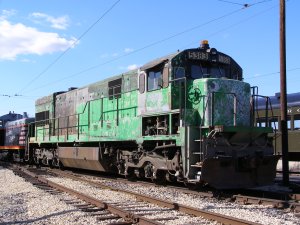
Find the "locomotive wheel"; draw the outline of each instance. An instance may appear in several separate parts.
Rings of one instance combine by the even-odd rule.
[[[155,183],[161,185],[165,185],[167,182],[166,176],[166,172],[162,170],[158,170],[156,174],[156,179],[154,181]]]
[[[52,161],[52,166],[55,167],[59,167],[59,161],[55,156]]]
[[[154,181],[156,177],[155,176],[154,171],[154,167],[152,163],[151,162],[147,162],[145,166],[144,165],[144,170],[145,178],[149,178],[153,181]]]
[[[60,170],[64,170],[65,169],[64,165],[60,162],[59,163],[59,168]]]
[[[53,160],[48,160],[49,167],[52,169],[53,168],[54,168],[53,164]]]
[[[127,170],[125,170],[125,176],[128,180],[132,181],[137,179],[136,178],[134,171],[134,168],[129,168],[131,167],[127,168]]]
[[[33,159],[33,163],[34,165],[38,165],[39,163],[39,159],[38,161],[37,157],[34,157]]]
[[[176,182],[176,180],[177,180],[175,176],[168,171],[167,173],[166,171],[165,178],[168,182]]]
[[[48,161],[46,156],[43,156],[42,160],[40,162],[43,166],[47,166],[48,165]]]

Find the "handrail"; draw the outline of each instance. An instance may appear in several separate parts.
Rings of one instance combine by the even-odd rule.
[[[261,95],[255,95],[257,94],[253,95],[252,96],[252,104],[254,107],[253,106],[253,111],[256,112],[256,117],[260,120],[259,114],[258,111],[258,105],[257,107],[258,98],[262,98],[266,99],[265,109],[265,126],[268,127],[269,127],[269,114],[268,116],[269,106],[270,108],[271,114],[271,118],[275,117],[274,116],[272,105],[272,103],[270,97]],[[274,127],[276,131],[276,124],[274,121]],[[255,100],[254,99],[254,97],[256,97]],[[253,102],[256,103],[254,104],[253,104]]]
[[[265,126],[268,127],[269,127],[268,110],[269,112],[268,106],[270,106],[271,116],[271,118],[274,118],[274,114],[271,99],[270,101],[270,97],[266,96],[258,95],[258,94],[256,95],[252,95],[252,100],[253,102],[253,97],[256,97],[256,105],[253,107],[253,115],[256,111],[257,115],[257,117],[260,122],[260,120],[258,110],[258,100],[257,98],[260,97],[267,99],[266,101],[265,116]],[[273,128],[274,133],[274,137],[276,141],[277,135],[277,130],[275,121],[273,121],[274,129]],[[254,126],[257,126],[257,120],[258,119],[254,118],[253,119]],[[276,143],[278,142],[274,141],[274,149],[275,151],[277,146]],[[260,125],[261,127],[261,122]],[[256,109],[255,107],[256,106]]]
[[[170,83],[178,81],[184,80],[184,114],[183,121],[184,123],[182,124],[185,124],[186,117],[187,101],[187,79],[186,77],[182,77],[180,78],[176,78],[169,81],[169,83]],[[180,106],[179,104],[180,110],[180,115],[182,115],[181,99],[181,94],[180,95],[180,104],[179,102]],[[182,92],[178,92],[180,93]]]
[[[55,125],[55,121],[58,121],[57,122],[57,128],[54,128],[54,130],[53,134],[57,133],[57,137],[59,137],[59,131],[65,129],[67,129],[67,138],[68,140],[69,133],[69,129],[78,127],[77,131],[77,135],[79,140],[80,131],[79,127],[85,127],[90,125],[90,113],[88,113],[88,119],[87,124],[83,124],[79,125],[80,123],[80,116],[84,114],[86,112],[87,108],[90,110],[90,106],[91,102],[95,101],[100,100],[103,102],[105,98],[108,99],[112,96],[115,100],[115,96],[119,96],[129,92],[119,93],[115,94],[113,90],[113,94],[105,97],[103,96],[100,98],[89,100],[86,102],[81,112],[75,114],[63,116],[59,117],[51,118],[44,120],[35,121],[28,124],[34,125],[33,124],[35,125],[39,123],[43,124],[43,126],[36,126],[35,131],[35,136],[37,141],[37,135],[38,131],[43,131],[43,135],[42,139],[44,140],[45,136],[45,130],[49,128],[49,139],[52,128],[50,124],[53,124]],[[108,112],[112,112],[117,110],[117,123],[118,123],[119,112],[118,111],[121,110],[126,110],[124,109],[119,109],[119,103],[117,100],[117,109],[115,110],[110,110],[104,111],[102,103],[100,120],[103,121],[103,114]],[[77,125],[73,126],[69,126],[69,118],[71,117],[77,117]],[[61,127],[59,125],[59,121],[66,118],[67,118],[67,126]],[[49,123],[49,127],[46,128],[44,125]],[[121,86],[119,85],[115,86],[113,86],[113,89]],[[131,108],[131,109],[136,107],[128,107]],[[54,121],[54,122],[51,123],[51,121]],[[132,90],[135,91],[137,90]]]

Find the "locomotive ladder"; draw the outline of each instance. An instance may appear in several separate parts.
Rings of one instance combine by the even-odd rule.
[[[200,157],[196,157],[197,161],[198,162],[193,162],[195,163],[190,166],[193,167],[200,169],[202,168],[202,162],[204,159],[204,145],[203,147],[204,138],[203,140],[202,130],[200,126],[199,131],[199,135],[200,139],[195,139],[194,141],[197,147],[196,149],[198,150],[192,152],[193,155],[197,155]]]
[[[199,128],[199,134],[197,139],[194,139],[195,145],[197,146],[197,150],[192,152],[193,155],[198,155],[199,157],[200,158],[196,157],[197,158],[197,162],[193,162],[193,164],[191,164],[191,167],[198,168],[200,171],[202,167],[202,162],[204,159],[204,148],[203,144],[204,140],[204,137],[202,133],[202,129],[205,123],[206,113],[209,103],[210,102],[214,99],[212,95],[207,95],[209,96],[202,95],[201,97],[203,100],[203,109],[201,123]],[[213,105],[215,104],[210,104]]]

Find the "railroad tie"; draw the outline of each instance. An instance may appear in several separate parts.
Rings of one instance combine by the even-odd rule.
[[[110,214],[110,215],[98,217],[96,219],[99,221],[108,220],[115,219],[119,219],[120,217],[116,215]]]

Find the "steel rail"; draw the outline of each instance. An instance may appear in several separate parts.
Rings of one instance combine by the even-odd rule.
[[[46,179],[47,178],[38,177],[38,180],[49,185],[50,186],[56,189],[70,194],[75,196],[80,199],[88,203],[96,206],[100,208],[108,210],[110,212],[123,218],[125,221],[133,223],[139,223],[147,225],[157,225],[162,224],[156,222],[152,220],[147,219],[143,217],[135,215],[132,213],[127,212],[127,211],[115,206],[92,197],[84,194],[80,192],[67,188],[61,185],[55,183]]]
[[[280,209],[289,207],[289,203],[287,201],[281,200],[272,199],[255,197],[251,196],[239,195],[234,195],[233,197],[237,203],[244,204],[252,204],[267,205],[271,205],[275,208],[279,208]]]
[[[267,205],[271,205],[272,207],[280,209],[289,208],[295,211],[296,212],[300,212],[300,204],[295,202],[295,201],[280,200],[265,198],[255,197],[251,196],[239,195],[234,195],[233,198],[237,203],[242,204],[252,204]]]
[[[35,178],[39,181],[50,186],[51,187],[56,189],[57,190],[76,196],[76,198],[83,200],[83,201],[100,208],[107,210],[111,213],[117,215],[122,218],[127,222],[133,223],[134,224],[138,223],[142,225],[161,225],[162,223],[157,222],[153,220],[145,218],[146,217],[139,216],[108,203],[105,202],[84,194],[80,192],[74,190],[63,186],[49,180],[33,173],[34,172],[31,172],[26,169],[21,169],[19,170],[30,176]]]
[[[93,185],[97,187],[108,189],[115,191],[121,192],[135,196],[138,199],[144,201],[164,207],[174,210],[177,210],[184,213],[195,216],[200,217],[202,217],[206,219],[216,221],[222,224],[241,225],[249,225],[249,224],[253,225],[257,225],[260,223],[257,223],[224,215],[195,208],[176,203],[169,201],[163,200],[156,198],[129,191],[125,190],[122,190],[115,188],[93,181],[67,173],[60,171],[55,171],[51,170],[51,172],[55,173],[55,174],[70,178],[75,180],[80,181],[86,182]]]

